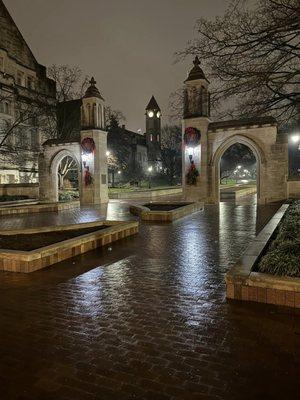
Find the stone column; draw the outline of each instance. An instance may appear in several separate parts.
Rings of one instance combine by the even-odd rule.
[[[51,161],[45,152],[39,154],[38,164],[39,172],[39,201],[44,203],[57,202],[57,198],[56,196],[57,190],[55,190],[55,186],[58,180],[52,179],[50,168],[51,164]]]
[[[183,131],[183,136],[187,128],[195,128],[200,131],[201,137],[199,145],[193,148],[193,159],[195,163],[195,166],[199,172],[199,175],[197,179],[196,185],[188,185],[187,182],[186,176],[190,166],[190,161],[188,152],[188,145],[183,143],[182,150],[183,148],[182,161],[183,168],[182,175],[182,182],[184,197],[186,201],[205,201],[209,195],[208,190],[208,150],[207,130],[208,130],[209,119],[204,117],[199,117],[197,118],[192,118],[184,119],[182,123]]]
[[[94,129],[90,130],[81,130],[81,142],[82,144],[84,139],[89,138],[93,140],[95,147],[93,152],[86,154],[82,148],[81,160],[82,164],[81,185],[81,196],[80,200],[82,205],[94,205],[108,202],[108,182],[107,159],[106,153],[107,151],[107,132],[99,129]],[[91,181],[89,184],[87,177],[89,173],[91,177]]]

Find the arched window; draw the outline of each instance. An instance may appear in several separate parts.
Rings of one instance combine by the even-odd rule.
[[[91,126],[92,122],[91,108],[89,103],[88,105],[87,103],[87,122],[88,126]]]
[[[208,96],[207,89],[203,87],[202,90],[202,115],[204,116],[208,116]]]
[[[102,127],[102,108],[100,104],[98,107],[98,118],[99,124],[98,122],[98,127]]]
[[[93,107],[93,119],[92,123],[93,127],[98,127],[98,117],[97,106],[94,102]]]

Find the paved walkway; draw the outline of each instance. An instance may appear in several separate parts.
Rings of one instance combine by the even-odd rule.
[[[221,203],[220,207],[208,206],[205,211],[177,221],[171,225],[143,224],[138,235],[29,275],[0,273],[0,400],[17,399],[22,400],[39,399],[43,400],[168,399],[295,399],[299,393],[300,317],[283,309],[251,303],[228,303],[225,298],[224,274],[245,248],[249,241],[274,213],[276,207],[260,207],[250,204]],[[106,210],[91,210],[87,210],[5,218],[0,219],[0,229],[97,220]],[[127,203],[111,202],[107,209],[108,219],[130,219]]]

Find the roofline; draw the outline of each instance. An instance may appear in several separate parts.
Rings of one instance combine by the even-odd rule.
[[[28,44],[23,35],[19,29],[16,23],[10,13],[3,0],[0,0],[1,4],[2,3],[5,10],[8,15],[9,18],[13,24],[16,28],[17,30],[24,42],[34,60],[35,63],[38,64],[39,64],[31,49]]]
[[[236,120],[232,120],[212,122],[209,123],[208,130],[209,131],[211,132],[219,129],[223,129],[243,127],[255,126],[266,125],[278,126],[278,124],[275,118],[273,117],[259,117],[255,118],[252,118]]]

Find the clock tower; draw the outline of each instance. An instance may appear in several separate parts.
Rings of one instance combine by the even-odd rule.
[[[161,111],[156,100],[154,96],[152,96],[146,108],[146,141],[148,149],[148,156],[149,162],[153,163],[160,160],[161,140]]]

